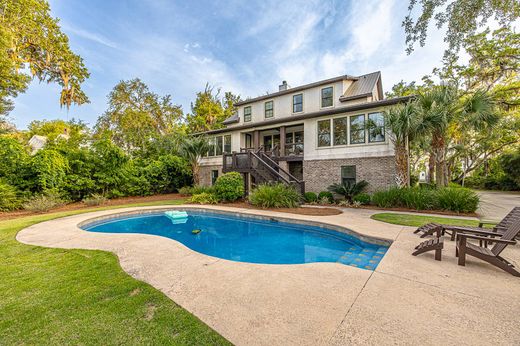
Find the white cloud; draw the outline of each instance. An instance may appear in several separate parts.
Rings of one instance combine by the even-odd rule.
[[[117,44],[100,34],[82,29],[79,29],[69,25],[63,23],[63,30],[67,33],[71,33],[77,36],[91,41],[108,47],[116,49],[118,48]]]

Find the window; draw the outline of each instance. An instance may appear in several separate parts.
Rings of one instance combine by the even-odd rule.
[[[264,107],[264,112],[265,118],[269,118],[273,117],[274,113],[273,108],[273,101],[267,101],[269,102],[265,102]]]
[[[293,113],[303,112],[303,94],[296,94],[298,95],[293,95]]]
[[[342,184],[355,184],[356,182],[356,168],[355,164],[350,166],[342,166],[341,169],[341,180]]]
[[[214,185],[219,175],[219,174],[218,170],[212,170],[211,173],[211,184]]]
[[[323,147],[332,145],[331,144],[331,137],[330,120],[321,120],[323,121],[318,121],[318,147]]]
[[[321,106],[322,108],[329,107],[333,106],[333,87],[327,87],[322,89],[321,90]]]
[[[213,137],[208,140],[209,144],[208,156],[215,156],[215,138]]]
[[[370,113],[368,116],[368,123],[369,141],[370,143],[381,142],[385,142],[385,122],[384,117],[382,113]]]
[[[211,157],[214,156],[219,156],[223,154],[224,153],[231,153],[231,135],[224,135],[226,136],[222,136],[212,137],[208,139],[209,146],[209,150],[208,151],[207,156]]]
[[[219,136],[215,138],[216,140],[216,153],[215,151],[216,156],[222,155],[223,151],[223,137],[221,136]]]
[[[350,119],[350,143],[352,144],[356,144],[365,143],[365,115],[363,114],[361,115],[351,116]]]
[[[348,131],[347,133],[348,124],[348,120],[347,116],[342,118],[337,118],[333,119],[333,141],[334,145],[346,145],[347,143]]]
[[[251,120],[252,114],[251,110],[251,106],[249,106],[244,108],[244,122],[250,122]]]
[[[231,135],[225,135],[224,138],[224,153],[231,153]]]

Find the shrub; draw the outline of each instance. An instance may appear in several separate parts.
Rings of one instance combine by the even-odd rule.
[[[215,204],[219,202],[219,201],[216,195],[212,193],[202,192],[204,193],[195,194],[190,198],[190,202],[192,203],[201,204]]]
[[[328,205],[333,203],[334,202],[330,200],[329,197],[324,196],[318,200],[318,204],[323,205]]]
[[[350,183],[343,182],[340,184],[333,184],[328,187],[328,191],[335,193],[344,197],[351,203],[353,196],[363,192],[368,185],[368,181],[363,180],[356,183]]]
[[[92,194],[91,196],[84,199],[83,198],[83,203],[84,203],[88,206],[98,206],[105,203],[107,200],[107,198],[100,194]]]
[[[217,179],[214,186],[215,190],[215,193],[219,200],[226,201],[235,201],[244,196],[244,182],[241,174],[237,172],[230,172],[224,174]]]
[[[209,193],[211,194],[215,192],[215,190],[213,186],[208,186],[196,185],[190,188],[190,194],[192,195],[204,193]]]
[[[410,188],[404,188],[400,189],[399,201],[397,206],[403,206],[411,209],[422,210],[436,209],[437,203],[436,190],[430,189],[418,188],[412,187]]]
[[[0,211],[8,211],[18,209],[22,204],[20,199],[18,196],[16,188],[4,182],[0,182]]]
[[[328,191],[321,191],[318,195],[318,200],[320,201],[325,198],[328,199],[329,204],[334,202],[334,198],[332,193]]]
[[[368,194],[364,193],[360,193],[353,196],[353,202],[358,202],[362,205],[366,205],[370,204],[371,200],[371,196]]]
[[[347,200],[342,200],[338,202],[338,206],[344,207],[348,207],[352,204]]]
[[[282,184],[274,184],[272,185],[267,184],[263,185],[260,185],[252,191],[249,197],[250,204],[264,208],[279,208],[283,207],[292,208],[298,207],[301,201],[301,196],[293,187]]]
[[[44,212],[48,211],[53,208],[55,208],[64,204],[64,202],[58,195],[53,193],[48,193],[50,194],[36,196],[31,199],[23,204],[24,209],[29,211],[36,212]]]
[[[192,187],[187,186],[183,186],[178,190],[179,194],[183,195],[184,196],[191,196],[192,194]]]
[[[465,188],[452,188],[448,187],[437,190],[438,205],[441,209],[448,210],[456,212],[475,212],[477,209],[480,201],[478,195],[473,191],[469,189]]]
[[[399,188],[393,187],[388,190],[384,190],[375,192],[371,199],[373,204],[377,206],[382,208],[386,208],[395,207],[400,205],[400,196],[401,192]]]
[[[312,203],[317,202],[318,198],[317,194],[313,192],[305,192],[304,197],[305,202],[310,203]]]

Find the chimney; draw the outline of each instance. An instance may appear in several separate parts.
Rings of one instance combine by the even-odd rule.
[[[279,91],[284,91],[288,89],[289,87],[289,86],[285,80],[282,82],[283,83],[279,85]]]

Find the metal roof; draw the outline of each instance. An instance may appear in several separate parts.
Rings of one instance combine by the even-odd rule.
[[[373,95],[372,94],[373,90],[380,78],[381,74],[378,70],[377,72],[372,73],[361,76],[359,76],[357,80],[353,82],[350,86],[340,98],[341,102]]]

